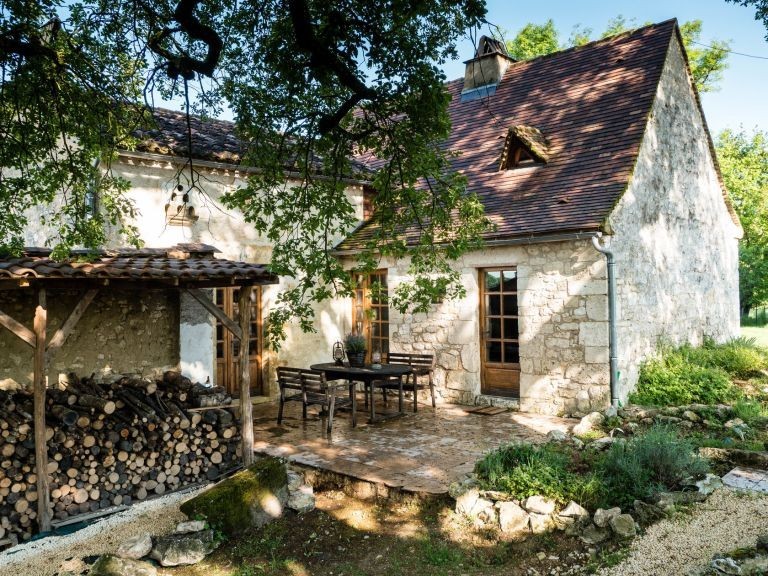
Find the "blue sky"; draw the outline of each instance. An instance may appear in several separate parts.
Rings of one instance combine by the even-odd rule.
[[[623,0],[539,0],[532,2],[489,0],[487,20],[505,29],[513,35],[528,22],[543,23],[551,17],[560,31],[563,42],[569,37],[574,26],[579,24],[593,29],[596,37],[606,28],[608,20],[618,15],[637,20],[635,26],[650,22],[659,22],[675,17],[681,22],[698,19],[703,21],[701,41],[705,43],[713,39],[730,40],[732,51],[765,57],[758,59],[729,54],[729,67],[724,73],[719,92],[702,94],[702,102],[710,129],[714,135],[726,128],[751,130],[757,128],[768,131],[768,43],[765,39],[766,30],[761,22],[754,20],[754,8],[746,8],[720,0],[647,0],[630,2]],[[460,61],[447,63],[444,69],[449,79],[463,76],[464,66]],[[458,48],[463,61],[472,56],[473,48],[468,39]]]

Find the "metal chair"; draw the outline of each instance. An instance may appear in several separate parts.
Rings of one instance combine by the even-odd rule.
[[[387,362],[391,364],[405,364],[411,366],[413,371],[407,377],[406,381],[403,385],[403,390],[409,390],[413,392],[414,404],[413,409],[416,413],[418,404],[417,397],[418,390],[424,389],[428,386],[430,390],[433,409],[436,407],[436,403],[433,376],[435,361],[434,355],[428,354],[398,353],[391,352],[387,356]],[[390,383],[386,382],[378,385],[382,390],[385,403],[387,389],[397,388],[399,384],[395,382]],[[428,380],[427,384],[420,384],[418,380],[422,376],[427,376]]]
[[[350,406],[352,415],[351,420],[352,427],[356,427],[356,401],[352,384],[345,381],[327,381],[324,373],[306,369],[287,367],[278,367],[278,383],[280,391],[280,397],[277,424],[282,424],[284,403],[291,401],[302,401],[302,418],[307,419],[307,406],[312,405],[318,405],[322,407],[321,418],[327,416],[327,432],[330,436],[332,429],[334,412],[337,407]],[[348,394],[339,395],[339,392],[348,392]]]

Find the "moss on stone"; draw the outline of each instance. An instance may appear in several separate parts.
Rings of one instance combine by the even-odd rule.
[[[181,511],[191,518],[204,517],[212,527],[230,536],[238,535],[251,526],[259,527],[281,514],[287,498],[287,470],[283,460],[276,458],[265,458],[246,469],[221,482],[209,490],[181,505]]]

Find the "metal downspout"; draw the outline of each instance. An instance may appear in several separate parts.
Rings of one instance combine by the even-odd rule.
[[[614,261],[614,253],[601,245],[599,239],[601,235],[599,233],[592,237],[592,244],[597,251],[605,255],[607,263],[608,285],[609,329],[610,395],[611,393],[611,405],[615,407],[619,406],[618,381],[617,333],[616,300],[616,287]]]

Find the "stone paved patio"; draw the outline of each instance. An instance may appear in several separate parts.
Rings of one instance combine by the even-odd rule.
[[[438,494],[447,492],[449,484],[472,470],[476,460],[489,450],[514,440],[536,442],[545,441],[547,432],[554,429],[566,431],[578,421],[517,412],[506,412],[492,416],[467,413],[465,407],[447,405],[434,408],[420,403],[418,413],[414,414],[406,401],[406,416],[374,424],[367,424],[361,397],[358,408],[358,427],[351,429],[348,412],[335,415],[332,438],[324,437],[321,419],[310,407],[309,419],[302,421],[300,403],[286,403],[286,415],[281,426],[276,426],[277,402],[254,406],[255,453],[284,457],[296,463],[325,470],[407,491]]]

